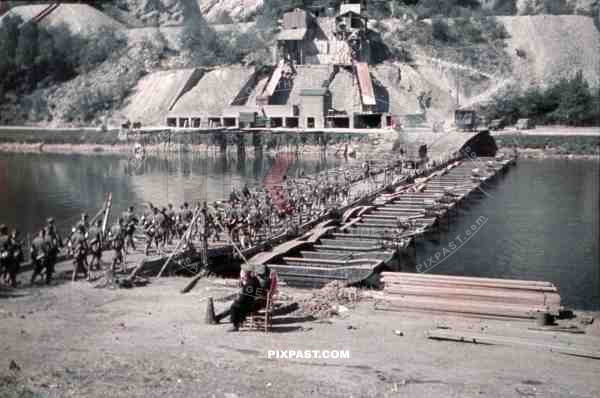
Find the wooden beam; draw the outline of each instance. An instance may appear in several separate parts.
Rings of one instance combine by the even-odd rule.
[[[430,339],[445,341],[461,342],[466,343],[493,345],[505,345],[538,349],[554,352],[567,355],[600,360],[600,351],[594,350],[589,350],[585,348],[575,348],[571,346],[544,343],[535,341],[504,336],[497,336],[467,332],[457,332],[446,330],[431,330],[426,332],[426,336]]]

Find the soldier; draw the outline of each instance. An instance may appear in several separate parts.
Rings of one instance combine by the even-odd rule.
[[[187,227],[192,220],[193,218],[193,211],[189,208],[189,204],[186,202],[185,201],[183,205],[182,218]]]
[[[92,257],[90,261],[89,266],[90,270],[100,270],[101,268],[102,260],[101,262],[103,243],[102,220],[97,220],[94,226],[91,227],[87,235],[89,242],[90,253]]]
[[[176,214],[175,223],[174,227],[175,233],[178,239],[182,239],[185,229],[184,223],[182,219],[181,212],[180,212]],[[180,209],[184,208],[181,205]]]
[[[157,231],[156,237],[156,241],[157,247],[164,246],[167,242],[168,222],[168,218],[166,214],[166,209],[164,206],[159,212],[157,207],[155,208],[154,221]]]
[[[124,222],[125,231],[124,242],[124,249],[126,250],[128,246],[135,250],[136,250],[135,244],[133,239],[133,235],[135,231],[135,228],[138,223],[138,219],[136,214],[134,212],[134,207],[130,205],[128,211],[124,212],[122,217]]]
[[[217,243],[220,239],[220,233],[224,231],[222,231],[223,221],[223,216],[222,214],[219,210],[214,218],[215,219],[211,219],[211,222],[213,226],[212,231],[212,241]]]
[[[89,229],[90,225],[87,213],[82,213],[80,221],[78,223],[77,227],[83,226],[84,230],[83,233],[85,234]]]
[[[166,213],[167,221],[167,240],[169,244],[172,243],[173,237],[177,235],[177,230],[176,226],[177,214],[176,210],[174,208],[172,203],[168,203],[168,209]]]
[[[30,281],[31,284],[34,284],[36,277],[41,274],[41,273],[46,268],[46,283],[49,284],[51,280],[52,276],[49,269],[47,269],[47,263],[48,249],[46,245],[46,236],[45,229],[41,229],[38,234],[33,240],[31,244],[30,251],[30,257],[33,264],[33,272]]]
[[[9,246],[10,239],[8,235],[8,231],[6,225],[2,224],[0,226],[0,277],[4,278],[3,277],[8,274],[8,271],[10,259],[10,244]]]
[[[73,259],[74,267],[72,278],[72,282],[76,280],[79,273],[83,273],[87,280],[89,277],[87,266],[87,259],[88,245],[85,233],[86,229],[83,223],[80,223],[75,233],[72,237],[72,241],[74,260]]]
[[[116,266],[117,262],[121,265],[122,270],[125,271],[125,266],[123,258],[124,242],[124,237],[126,233],[124,226],[124,222],[123,218],[119,218],[117,222],[111,228],[109,235],[109,240],[114,251],[114,256],[111,268],[113,274],[116,270]]]
[[[55,265],[58,259],[58,255],[61,247],[63,247],[63,243],[61,238],[56,229],[53,217],[47,220],[46,235],[45,239],[47,243],[48,253],[47,263],[47,267],[50,271],[50,275],[54,273]]]
[[[155,225],[152,218],[146,218],[144,215],[142,218],[142,226],[144,233],[146,236],[146,240],[145,255],[148,256],[149,252],[152,242],[156,242],[156,238],[157,232]],[[158,249],[158,244],[157,247]]]
[[[9,281],[12,287],[17,287],[17,275],[19,271],[20,265],[23,260],[22,244],[19,239],[19,234],[18,230],[14,229],[13,230],[10,237],[9,244],[10,252],[8,268],[8,277],[7,281]]]

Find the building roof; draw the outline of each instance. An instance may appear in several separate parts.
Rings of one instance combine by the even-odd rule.
[[[363,105],[376,105],[374,90],[368,66],[368,64],[364,62],[355,63],[356,72],[360,89]]]
[[[361,18],[362,19],[367,19],[359,13],[356,12],[352,10],[346,10],[348,11],[341,12],[336,15],[336,18],[342,17],[351,14],[349,15],[354,15]]]
[[[340,6],[340,10],[339,15],[345,14],[347,12],[353,12],[357,14],[360,14],[362,10],[361,8],[361,4],[356,4],[351,3],[347,4],[341,4]]]
[[[282,41],[299,41],[303,40],[307,32],[307,28],[299,28],[295,29],[285,29],[280,32],[277,37],[277,40]]]

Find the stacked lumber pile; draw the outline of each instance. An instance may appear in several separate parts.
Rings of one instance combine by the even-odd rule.
[[[534,318],[540,313],[546,313],[557,316],[561,309],[560,302],[560,296],[556,287],[550,282],[468,277],[394,272],[384,272],[381,277],[384,284],[383,292],[375,293],[373,297],[381,301],[376,304],[376,309],[399,311],[410,310],[419,310],[459,315],[501,318],[518,318],[523,319]]]

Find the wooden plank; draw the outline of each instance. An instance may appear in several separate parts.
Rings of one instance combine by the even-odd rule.
[[[583,347],[578,347],[554,344],[549,344],[526,339],[522,339],[503,336],[498,336],[468,332],[458,332],[446,330],[430,330],[425,333],[429,339],[458,342],[491,345],[504,345],[540,349],[561,354],[599,360],[600,358],[600,351],[587,349]]]
[[[533,285],[529,286],[525,285],[520,285],[496,283],[489,283],[473,281],[474,282],[466,281],[462,282],[462,281],[453,282],[449,281],[441,281],[430,280],[432,281],[414,279],[414,280],[401,281],[385,279],[382,278],[382,281],[386,287],[384,287],[385,290],[388,286],[397,285],[406,286],[410,285],[421,286],[454,287],[460,288],[461,287],[476,287],[499,288],[517,290],[526,290],[553,293],[558,291],[556,287],[540,286]]]
[[[460,299],[479,301],[510,302],[526,303],[542,305],[560,305],[560,295],[553,293],[548,294],[543,292],[535,291],[521,290],[507,291],[507,289],[473,287],[475,288],[467,288],[419,286],[396,286],[393,288],[385,288],[385,294],[391,294],[409,296],[424,296],[441,298]]]
[[[452,281],[474,281],[496,283],[494,282],[504,283],[528,285],[550,286],[551,287],[555,285],[550,282],[546,281],[522,280],[513,279],[495,278],[477,277],[455,276],[451,275],[431,274],[424,273],[420,274],[397,272],[383,272],[381,277],[390,279],[395,278],[406,279],[404,278],[423,279],[427,279],[431,280],[436,279]]]
[[[548,312],[554,314],[558,314],[559,307],[542,306],[540,305],[515,304],[483,302],[474,302],[469,300],[447,299],[427,297],[399,296],[391,295],[379,296],[375,294],[373,298],[385,301],[385,305],[390,309],[394,309],[401,310],[405,308],[431,310],[450,312],[459,314],[463,313],[522,318],[534,318],[538,312]]]

